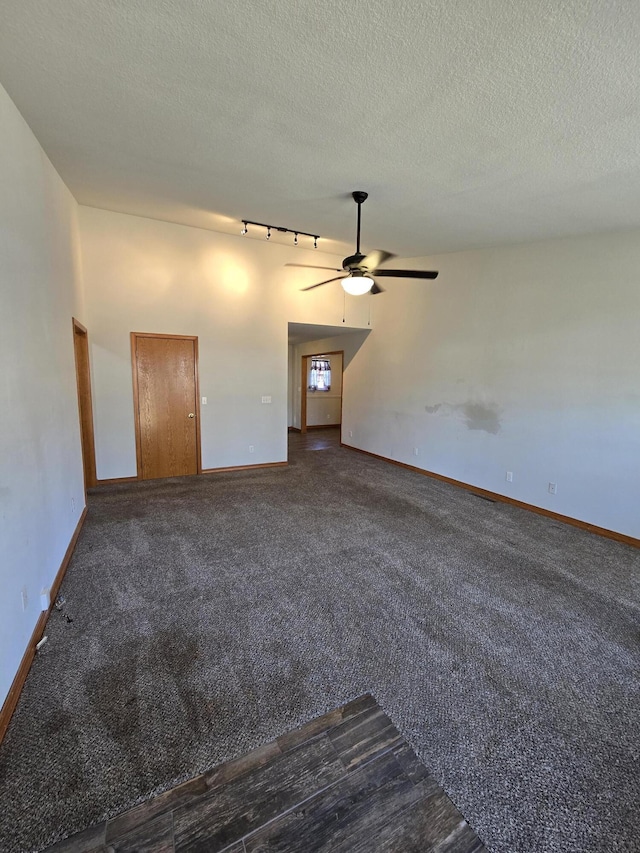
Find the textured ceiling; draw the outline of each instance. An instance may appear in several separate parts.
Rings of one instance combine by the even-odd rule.
[[[381,247],[405,256],[640,226],[640,4],[626,0],[393,0],[264,0],[256,4],[210,0],[2,0],[0,7],[0,78],[79,203],[237,233],[237,219],[246,218],[297,228],[353,244],[356,207],[347,195],[354,188],[371,193],[363,211],[363,249]]]

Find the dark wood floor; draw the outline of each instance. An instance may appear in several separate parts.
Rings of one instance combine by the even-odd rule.
[[[289,453],[294,452],[312,450],[323,450],[332,447],[339,447],[341,438],[341,430],[339,425],[331,427],[319,429],[310,429],[304,434],[297,431],[290,431],[288,434],[288,441]]]
[[[319,718],[238,759],[218,767],[112,819],[51,847],[46,853],[100,853],[139,851],[158,853],[197,851],[212,853],[265,853],[269,851],[300,851],[304,853],[426,853],[480,853],[487,850],[372,697],[367,695]]]

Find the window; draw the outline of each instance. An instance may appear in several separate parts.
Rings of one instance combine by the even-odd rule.
[[[312,357],[309,373],[308,391],[330,391],[331,383],[331,368],[329,359],[321,357]]]

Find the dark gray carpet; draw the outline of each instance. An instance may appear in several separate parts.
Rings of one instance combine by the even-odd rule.
[[[640,552],[338,447],[319,451],[292,454],[289,467],[100,488],[91,496],[89,514],[62,588],[67,604],[49,618],[47,643],[37,657],[0,753],[0,849],[7,851],[39,848],[268,740],[365,692],[371,691],[493,852],[640,851],[640,624]]]

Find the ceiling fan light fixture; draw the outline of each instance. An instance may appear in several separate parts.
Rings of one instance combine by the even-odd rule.
[[[356,296],[365,294],[370,291],[375,283],[373,279],[367,275],[354,275],[352,274],[341,280],[342,286],[346,293]]]

